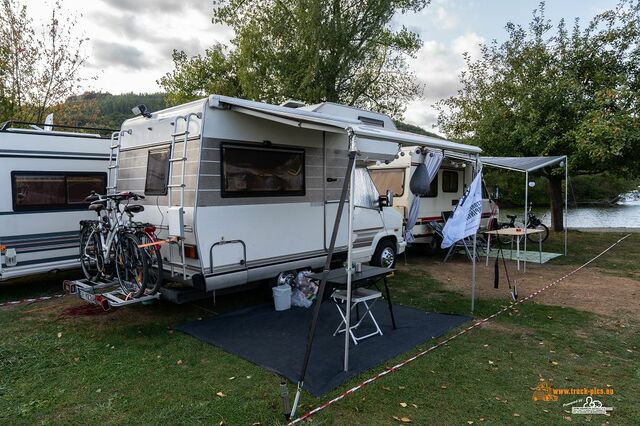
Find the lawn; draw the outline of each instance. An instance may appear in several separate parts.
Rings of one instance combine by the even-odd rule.
[[[80,304],[71,297],[24,306],[0,308],[0,424],[182,424],[273,425],[284,424],[279,397],[278,376],[170,328],[176,324],[253,303],[261,297],[253,292],[219,297],[217,307],[209,304],[135,306],[100,315],[72,317],[61,315],[65,309]],[[531,424],[604,423],[625,425],[640,424],[640,325],[635,318],[616,318],[573,309],[528,302],[373,383],[315,416],[311,424],[392,424],[403,417],[415,424]],[[428,310],[468,314],[468,298],[447,289],[446,284],[434,280],[424,268],[408,267],[393,278],[395,302]],[[600,398],[604,404],[615,408],[609,417],[574,415],[563,404],[582,397],[565,396],[554,402],[532,401],[533,389],[542,377],[556,388],[610,387],[616,393]],[[596,266],[633,277],[633,265],[640,254],[640,235],[634,235],[610,252]],[[580,264],[619,238],[614,234],[571,233],[572,247],[589,242],[558,263]],[[320,399],[304,394],[301,405],[306,409],[329,399],[384,368],[380,367],[362,375]],[[481,319],[506,305],[507,300],[479,299],[476,314]],[[24,287],[0,286],[3,300],[25,295]],[[387,363],[391,365],[431,345],[427,343]],[[36,293],[53,292],[51,285],[39,284]]]

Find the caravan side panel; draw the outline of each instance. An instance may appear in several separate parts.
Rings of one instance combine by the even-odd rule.
[[[337,197],[334,189],[325,189],[326,167],[323,148],[324,136],[322,132],[303,129],[248,116],[227,110],[211,109],[206,116],[203,143],[196,220],[197,237],[201,251],[207,289],[221,288],[259,279],[275,276],[283,270],[306,267],[318,267],[324,262],[326,238],[323,227],[318,225],[325,222],[325,201],[328,196]],[[277,149],[299,149],[304,153],[304,195],[280,196],[252,196],[226,197],[222,192],[223,179],[221,159],[222,145]]]

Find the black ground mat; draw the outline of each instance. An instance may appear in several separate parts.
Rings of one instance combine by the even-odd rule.
[[[393,306],[398,329],[393,330],[388,308],[384,301],[376,303],[372,311],[384,335],[376,336],[360,341],[356,346],[351,341],[350,360],[350,369],[348,373],[343,372],[344,334],[332,336],[340,321],[339,313],[332,302],[326,301],[321,308],[319,321],[304,388],[317,397],[333,389],[364,370],[377,366],[394,357],[407,351],[428,340],[439,336],[470,319],[466,316],[431,313],[398,305]],[[294,384],[298,380],[313,309],[297,308],[276,312],[271,305],[260,305],[180,325],[175,328],[290,379]],[[375,330],[368,317],[359,328],[358,334],[363,335]]]

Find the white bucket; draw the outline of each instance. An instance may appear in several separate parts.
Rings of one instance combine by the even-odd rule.
[[[290,309],[291,305],[291,287],[288,285],[281,285],[272,288],[274,302],[276,311],[281,311],[285,310]]]

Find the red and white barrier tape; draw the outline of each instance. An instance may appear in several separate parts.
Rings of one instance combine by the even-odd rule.
[[[56,295],[36,297],[37,298],[30,298],[12,301],[4,302],[0,302],[0,307],[6,306],[10,306],[23,304],[44,301],[62,297],[66,294],[56,294]]]
[[[289,423],[290,426],[304,420],[326,408],[343,399],[350,394],[355,392],[386,375],[393,372],[406,365],[462,335],[500,315],[512,308],[533,298],[542,292],[564,280],[587,266],[602,256],[622,241],[632,234],[628,234],[618,240],[599,254],[581,266],[535,292],[519,300],[514,302],[491,315],[478,321],[466,328],[442,341],[407,359],[385,370],[342,393],[333,399],[326,402],[307,412]]]

